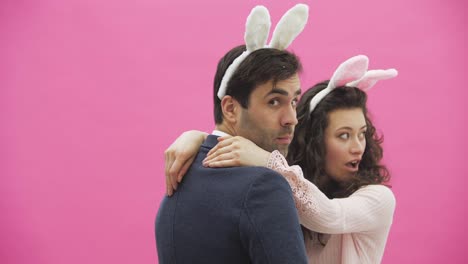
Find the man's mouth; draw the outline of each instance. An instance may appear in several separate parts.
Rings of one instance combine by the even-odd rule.
[[[291,135],[287,135],[285,136],[277,137],[276,140],[281,144],[290,144],[292,140],[292,136]]]

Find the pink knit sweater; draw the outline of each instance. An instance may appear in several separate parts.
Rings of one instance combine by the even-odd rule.
[[[305,234],[305,240],[309,263],[319,264],[350,263],[380,263],[383,255],[388,234],[392,223],[395,206],[395,197],[390,189],[382,185],[369,185],[361,188],[346,198],[329,199],[312,183],[304,178],[302,170],[299,166],[289,166],[284,158],[278,151],[274,151],[270,156],[268,163],[268,167],[281,173],[289,183],[292,189],[301,224],[309,230],[325,234],[321,240],[326,243],[325,247],[319,242],[316,235]]]

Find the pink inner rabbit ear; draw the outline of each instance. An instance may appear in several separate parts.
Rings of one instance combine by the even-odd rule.
[[[357,87],[358,88],[364,91],[366,91],[372,88],[379,80],[383,80],[392,78],[397,77],[398,73],[396,69],[389,69],[385,70],[371,70],[366,73],[363,77],[357,80],[347,84],[347,86]]]
[[[266,45],[269,33],[271,24],[270,16],[269,12],[267,8],[263,6],[257,6],[253,8],[246,21],[246,30],[244,36],[245,41],[247,50],[250,52],[260,48],[262,48]]]
[[[308,18],[308,6],[304,4],[297,4],[286,12],[282,17],[278,23],[273,33],[272,38],[270,42],[269,47],[274,48],[281,50],[286,49],[292,42],[303,30],[307,22]]]
[[[309,114],[313,111],[320,102],[326,96],[336,88],[343,86],[356,87],[364,91],[368,90],[376,84],[380,80],[396,77],[398,73],[396,69],[380,70],[373,70],[367,71],[368,65],[368,58],[364,55],[359,55],[349,59],[341,64],[334,73],[327,87],[316,94],[311,100],[309,104]]]
[[[363,55],[359,55],[352,57],[339,65],[335,71],[326,88],[321,91],[314,96],[311,100],[309,106],[309,112],[312,112],[320,101],[327,95],[335,89],[335,88],[343,86],[347,83],[354,80],[359,79],[366,73],[368,66],[369,61],[367,56]]]
[[[347,60],[340,65],[335,71],[328,85],[329,88],[332,89],[338,87],[343,86],[349,82],[359,79],[364,76],[367,70],[369,61],[367,56],[363,55],[357,55]]]

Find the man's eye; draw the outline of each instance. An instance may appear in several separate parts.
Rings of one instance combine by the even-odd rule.
[[[273,106],[275,106],[279,105],[279,100],[277,99],[273,99],[269,101],[269,104]]]
[[[293,100],[291,104],[292,104],[293,107],[297,107],[298,101],[299,100]]]

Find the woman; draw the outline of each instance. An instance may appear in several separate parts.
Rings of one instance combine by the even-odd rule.
[[[395,198],[390,189],[384,185],[391,179],[386,167],[380,164],[382,157],[382,141],[368,116],[366,104],[367,97],[364,90],[373,86],[377,80],[396,76],[396,70],[378,71],[367,71],[367,56],[355,56],[341,65],[330,80],[315,85],[303,95],[297,107],[298,121],[293,141],[290,146],[287,160],[295,166],[289,166],[285,158],[276,150],[271,153],[264,151],[248,140],[241,137],[224,137],[219,139],[220,143],[208,153],[203,165],[211,167],[230,166],[266,166],[281,173],[291,186],[301,222],[303,226],[307,252],[310,263],[380,263],[392,221],[395,205]],[[186,142],[200,141],[205,135],[193,132],[180,140],[185,143],[172,145],[166,152],[170,157],[178,149],[187,149]],[[169,174],[170,162],[166,174]]]

